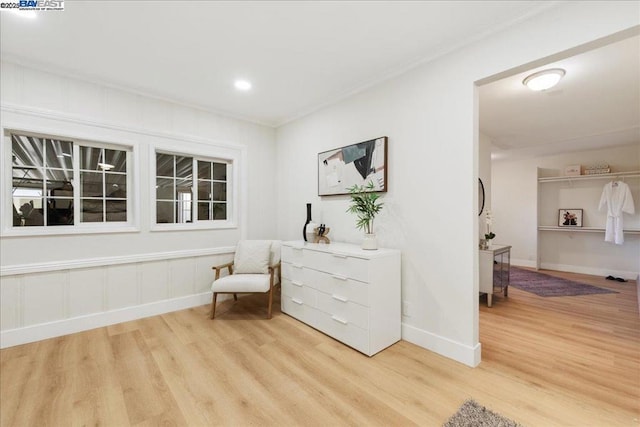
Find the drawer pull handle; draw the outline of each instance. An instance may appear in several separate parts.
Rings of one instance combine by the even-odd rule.
[[[339,318],[335,316],[332,316],[331,319],[337,322],[345,325],[349,323],[345,320]]]
[[[293,280],[291,283],[296,286],[299,287],[303,287],[303,284],[297,281]]]
[[[338,280],[346,281],[347,279],[347,277],[335,274],[332,274],[332,277]]]
[[[337,258],[346,259],[347,257],[347,255],[339,254],[334,253],[333,255],[332,253],[333,256]]]
[[[293,302],[299,305],[303,305],[303,302],[295,298],[292,298],[292,302]]]
[[[348,298],[342,297],[338,295],[332,294],[332,298],[341,302],[348,302]]]

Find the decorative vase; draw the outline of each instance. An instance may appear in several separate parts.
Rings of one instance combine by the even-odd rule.
[[[376,236],[374,233],[365,233],[364,238],[362,244],[362,249],[367,250],[377,250],[378,248]]]
[[[486,247],[487,249],[491,249],[492,245],[492,239],[486,239]]]
[[[315,229],[320,225],[312,221],[311,216],[311,203],[307,203],[307,218],[305,224],[303,228],[303,235],[304,241],[313,243],[315,240]]]

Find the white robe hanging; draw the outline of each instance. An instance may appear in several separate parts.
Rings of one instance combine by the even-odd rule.
[[[604,186],[599,205],[599,210],[607,209],[607,217],[605,231],[605,241],[614,243],[620,245],[624,243],[623,228],[623,212],[630,214],[635,214],[634,202],[628,185],[621,181],[613,181],[608,183]]]

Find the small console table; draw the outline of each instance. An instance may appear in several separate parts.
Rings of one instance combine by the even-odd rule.
[[[492,307],[492,298],[494,293],[503,293],[506,298],[508,295],[508,289],[510,278],[510,252],[511,246],[503,245],[493,245],[490,249],[479,250],[479,292],[487,294],[487,303],[488,307]]]

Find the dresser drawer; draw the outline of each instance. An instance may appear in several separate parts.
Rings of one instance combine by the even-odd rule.
[[[299,320],[312,326],[318,323],[318,317],[319,311],[301,300],[301,299],[282,294],[281,299],[281,311]]]
[[[294,263],[298,263],[298,264],[302,262],[303,252],[302,248],[293,246],[283,245],[281,248],[281,258],[283,262]]]
[[[369,335],[368,331],[362,329],[353,324],[346,321],[338,316],[318,311],[316,314],[317,328],[323,332],[361,352],[371,356],[369,346]]]
[[[303,285],[299,282],[283,278],[282,285],[282,294],[294,299],[305,304],[313,307],[317,307],[317,296],[318,292],[314,289]]]
[[[303,282],[305,286],[308,286],[330,295],[336,295],[342,299],[355,302],[364,306],[369,306],[369,293],[368,284],[341,276],[309,269],[304,269],[304,277]]]
[[[332,295],[317,292],[317,307],[322,311],[341,320],[350,324],[353,324],[365,330],[369,328],[368,312],[368,308],[347,300],[336,294]]]
[[[333,274],[333,275],[358,280],[362,282],[369,282],[368,269],[368,261],[364,259],[337,254],[323,252],[310,250],[303,250],[303,264],[306,267]]]
[[[303,281],[304,279],[303,272],[303,268],[302,264],[298,263],[283,262],[281,263],[282,273],[282,277],[292,280],[299,281]]]

